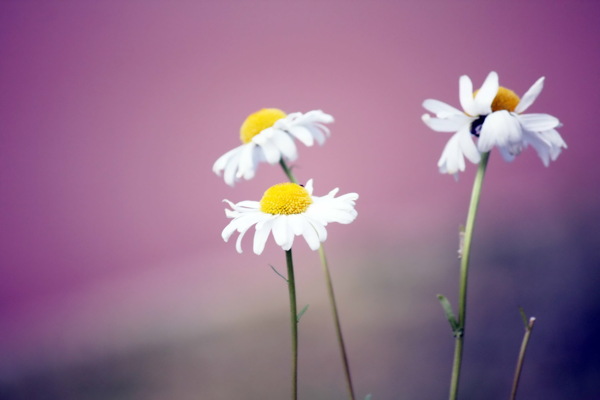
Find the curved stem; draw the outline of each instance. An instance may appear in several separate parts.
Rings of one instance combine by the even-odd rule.
[[[319,253],[325,277],[328,293],[330,299],[337,337],[339,345],[343,363],[347,389],[350,399],[355,400],[355,396],[351,377],[348,357],[345,348],[341,327],[339,316],[336,303],[332,281],[323,245],[319,249]]]
[[[324,247],[321,245],[319,249],[320,258],[324,273],[333,316],[338,344],[342,359],[346,381],[346,386],[351,400],[355,400],[355,396],[350,371],[349,363],[342,334],[340,321],[335,298],[332,281],[325,253]],[[290,181],[294,183],[299,183],[282,157],[280,164],[284,172]]]
[[[296,299],[295,282],[293,266],[292,252],[291,249],[286,251],[286,259],[287,269],[290,306],[291,337],[292,339],[292,399],[297,400],[298,362],[298,327],[297,312]]]
[[[460,269],[459,294],[458,325],[458,329],[455,334],[455,346],[449,398],[451,400],[457,399],[459,381],[462,362],[462,358],[466,320],[467,285],[470,251],[475,221],[481,192],[482,184],[489,158],[489,152],[482,154],[482,155],[473,186],[467,220],[465,228]]]

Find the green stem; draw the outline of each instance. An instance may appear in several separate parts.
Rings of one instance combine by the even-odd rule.
[[[325,277],[329,297],[336,330],[337,339],[342,359],[346,381],[346,386],[351,400],[355,400],[355,396],[350,371],[349,363],[347,354],[342,334],[340,321],[335,298],[332,281],[324,248],[321,244],[319,250],[319,254]],[[294,183],[299,183],[282,157],[280,164],[284,172],[290,181]]]
[[[478,170],[474,182],[464,235],[464,242],[461,254],[459,292],[458,329],[455,335],[455,346],[449,398],[451,400],[457,400],[459,380],[461,368],[464,339],[464,335],[466,323],[466,310],[468,274],[470,251],[475,221],[484,177],[489,158],[489,152],[482,154]]]
[[[337,338],[339,345],[343,363],[347,389],[350,399],[355,400],[355,396],[350,371],[349,362],[344,343],[341,327],[339,316],[337,308],[331,276],[323,245],[319,249],[319,253],[324,273],[332,310],[336,331]]]
[[[535,318],[531,317],[528,322],[525,326],[525,331],[520,350],[517,362],[513,384],[511,393],[510,400],[516,400],[516,394],[519,383],[523,365],[525,355],[530,337],[533,329]]]
[[[280,160],[280,164],[286,175],[290,181],[290,182],[298,184],[298,182],[294,176],[291,170],[286,163],[282,157]]]
[[[298,362],[298,327],[297,312],[296,299],[295,282],[293,266],[292,252],[291,249],[286,251],[286,258],[288,278],[288,284],[290,304],[290,317],[291,327],[292,349],[292,399],[297,400]]]

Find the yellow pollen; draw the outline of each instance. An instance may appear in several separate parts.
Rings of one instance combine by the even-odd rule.
[[[255,136],[264,130],[274,125],[276,121],[286,117],[286,113],[281,110],[273,108],[265,108],[248,116],[242,125],[240,131],[240,138],[243,143],[249,143],[252,139]]]
[[[313,201],[307,190],[303,187],[297,184],[288,182],[275,185],[266,190],[260,202],[260,210],[266,213],[276,215],[284,215],[299,214],[305,212]]]
[[[519,103],[520,99],[513,91],[504,87],[500,86],[496,95],[492,102],[491,106],[492,112],[503,110],[513,112]],[[474,98],[478,92],[478,90],[473,93]]]

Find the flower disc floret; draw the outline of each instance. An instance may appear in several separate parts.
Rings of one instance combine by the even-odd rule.
[[[253,138],[264,130],[271,127],[279,120],[285,118],[287,114],[280,109],[272,108],[264,108],[248,116],[240,128],[240,138],[243,143],[249,143]]]
[[[265,213],[275,215],[285,215],[300,214],[306,211],[313,201],[309,193],[303,186],[293,183],[281,183],[273,186],[266,190],[260,202],[260,210]]]

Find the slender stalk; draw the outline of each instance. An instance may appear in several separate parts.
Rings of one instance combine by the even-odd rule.
[[[291,170],[286,163],[282,157],[280,160],[280,164],[284,172],[290,181],[290,182],[298,184],[298,182],[294,176]]]
[[[347,389],[350,399],[355,400],[355,396],[351,377],[348,357],[345,348],[341,327],[339,316],[335,299],[334,291],[330,272],[323,244],[319,249],[319,253],[325,277],[328,293],[330,300],[336,331],[337,338],[339,345],[343,363]]]
[[[334,321],[337,339],[343,363],[346,382],[346,385],[350,399],[355,400],[355,396],[350,371],[349,362],[343,338],[339,316],[337,308],[331,276],[324,248],[321,244],[319,251],[320,258],[324,273]],[[290,169],[282,157],[280,164],[284,172],[290,181],[297,184],[298,182]]]
[[[535,318],[531,317],[528,322],[525,326],[525,331],[520,350],[517,362],[510,399],[511,400],[515,400],[518,387],[522,370],[525,355],[529,340],[534,326]]]
[[[449,398],[451,400],[457,400],[460,374],[461,370],[465,328],[466,324],[466,311],[467,289],[468,274],[470,251],[475,221],[484,177],[489,158],[489,153],[483,153],[474,182],[464,234],[464,241],[461,260],[460,270],[459,293],[458,328],[455,334],[455,346]]]
[[[291,249],[286,251],[286,262],[287,266],[288,284],[290,304],[291,340],[292,338],[292,400],[297,400],[298,362],[298,327],[297,310],[296,299],[295,282],[293,266],[292,252]]]

